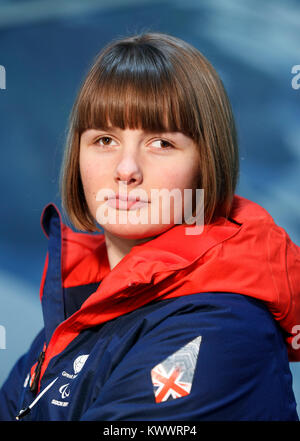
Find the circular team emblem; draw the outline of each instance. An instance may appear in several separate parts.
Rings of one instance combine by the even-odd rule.
[[[84,365],[89,355],[82,355],[78,357],[77,357],[74,362],[73,365],[74,373],[76,374],[80,372]]]

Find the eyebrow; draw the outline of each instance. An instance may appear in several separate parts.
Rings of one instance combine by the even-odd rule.
[[[84,136],[88,137],[92,137],[97,135],[97,132],[104,132],[108,131],[115,132],[122,132],[123,130],[117,127],[113,126],[103,126],[100,128],[95,128],[87,129],[81,134]],[[178,143],[180,143],[180,137],[183,136],[187,136],[180,132],[174,132],[154,130],[150,130],[142,129],[142,132],[148,135],[151,134],[155,134],[159,136],[169,136],[173,138]]]

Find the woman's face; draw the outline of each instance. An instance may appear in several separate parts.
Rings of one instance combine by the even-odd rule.
[[[168,229],[176,223],[182,223],[186,220],[184,210],[191,216],[191,197],[184,197],[184,189],[195,189],[197,184],[199,171],[199,157],[198,148],[192,139],[179,132],[152,133],[142,130],[122,129],[111,127],[108,131],[89,129],[82,133],[80,140],[80,172],[86,200],[91,213],[98,223],[109,233],[123,238],[134,239],[140,239],[157,235]]]

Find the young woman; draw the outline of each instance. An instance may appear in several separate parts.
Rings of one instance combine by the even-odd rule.
[[[300,321],[300,250],[262,207],[235,194],[238,175],[238,149],[234,120],[226,93],[216,71],[199,51],[180,39],[161,33],[146,33],[112,41],[100,52],[82,85],[72,111],[62,172],[62,202],[75,231],[64,223],[58,210],[52,203],[42,213],[42,225],[49,244],[40,293],[45,325],[26,354],[20,358],[3,387],[0,396],[0,415],[2,419],[53,420],[298,420],[288,360],[300,360],[298,325]]]

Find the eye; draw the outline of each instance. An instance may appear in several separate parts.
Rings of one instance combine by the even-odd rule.
[[[112,145],[111,142],[112,141],[114,141],[111,137],[107,136],[103,136],[99,138],[93,143],[97,145],[108,146]]]
[[[171,143],[165,140],[161,139],[155,141],[153,141],[151,145],[155,145],[153,144],[157,143],[161,144],[157,146],[156,147],[162,150],[166,150],[173,149],[174,147]]]

